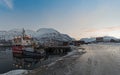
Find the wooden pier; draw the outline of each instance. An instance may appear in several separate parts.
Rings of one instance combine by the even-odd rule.
[[[49,47],[45,47],[45,50],[47,54],[52,55],[61,55],[66,54],[68,54],[66,53],[71,51],[71,48],[68,46],[53,46]]]

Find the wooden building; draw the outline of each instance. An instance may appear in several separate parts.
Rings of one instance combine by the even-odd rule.
[[[104,41],[103,37],[97,37],[96,40],[96,42],[103,42]]]

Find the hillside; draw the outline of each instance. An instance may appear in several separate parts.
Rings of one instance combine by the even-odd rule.
[[[36,39],[36,40],[40,42],[44,42],[48,40],[52,40],[63,41],[69,41],[73,40],[69,35],[65,34],[63,34],[54,29],[50,28],[41,28],[36,31],[30,30],[25,30],[26,34],[31,36]],[[0,39],[11,40],[16,36],[21,36],[22,34],[22,30],[24,29],[11,29],[13,30],[5,31],[0,31]]]

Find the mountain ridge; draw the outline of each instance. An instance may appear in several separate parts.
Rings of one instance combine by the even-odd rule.
[[[52,28],[42,28],[38,29],[37,31],[35,31],[28,29],[25,30],[26,34],[32,36],[34,38],[35,38],[40,41],[44,41],[54,39],[52,40],[65,41],[72,41],[73,40],[69,35],[60,33],[60,32]],[[21,36],[22,34],[23,29],[10,29],[12,30],[4,31],[0,31],[0,38],[3,39],[7,40],[11,40],[16,36]]]

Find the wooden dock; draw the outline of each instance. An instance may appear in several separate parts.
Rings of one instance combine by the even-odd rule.
[[[58,55],[67,54],[67,52],[71,51],[71,48],[68,46],[51,46],[49,47],[45,47],[45,50],[47,54],[52,55]]]
[[[46,47],[42,47],[42,49],[44,49],[46,51],[47,55],[58,55],[67,54],[67,52],[71,51],[71,47],[67,46],[50,46]],[[6,44],[4,45],[0,45],[0,47],[12,47],[12,45],[10,44]],[[40,49],[41,49],[41,47],[37,48]]]

